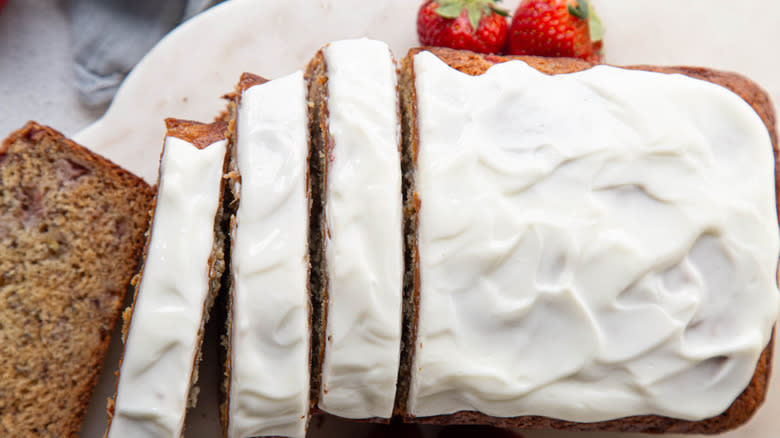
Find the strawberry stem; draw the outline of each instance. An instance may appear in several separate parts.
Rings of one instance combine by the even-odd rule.
[[[577,4],[576,6],[568,5],[567,7],[570,14],[580,19],[587,20],[589,15],[590,8],[588,4],[587,0],[578,0]]]
[[[491,6],[490,9],[492,12],[503,17],[508,17],[509,15],[508,11],[504,9],[500,8],[496,6]],[[499,1],[501,0],[496,0]]]
[[[439,1],[439,7],[434,11],[439,15],[445,18],[453,19],[459,16],[463,8],[464,4],[459,0],[449,1]]]

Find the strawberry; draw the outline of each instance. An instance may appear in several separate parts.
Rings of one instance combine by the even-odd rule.
[[[498,53],[505,47],[508,31],[508,26],[506,18],[507,12],[501,9],[496,4],[501,0],[428,0],[422,4],[418,12],[417,23],[417,32],[421,45],[440,46],[468,50],[483,53]]]
[[[517,9],[511,23],[507,53],[514,55],[527,55],[575,57],[598,63],[601,57],[602,36],[603,32],[601,22],[587,0],[524,0]]]

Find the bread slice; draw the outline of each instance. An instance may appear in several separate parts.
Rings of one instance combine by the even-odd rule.
[[[413,414],[409,396],[413,373],[418,372],[414,355],[434,347],[423,342],[418,335],[419,326],[420,288],[425,281],[421,280],[419,247],[420,211],[425,209],[426,199],[420,199],[416,173],[421,131],[418,124],[418,99],[414,63],[414,56],[424,50],[428,50],[447,65],[467,75],[483,75],[491,66],[511,60],[521,60],[540,72],[550,75],[578,72],[593,68],[592,64],[577,60],[528,57],[502,57],[445,49],[413,49],[403,61],[401,75],[404,188],[406,211],[406,231],[408,239],[406,248],[407,276],[405,283],[405,343],[398,389],[399,409],[409,421],[439,424],[484,424],[512,428],[547,428],[586,431],[620,431],[660,433],[719,433],[738,426],[748,420],[764,399],[771,367],[772,347],[771,340],[759,354],[750,379],[745,388],[722,414],[699,420],[685,420],[671,416],[643,415],[589,422],[569,421],[536,415],[495,417],[469,408],[452,413],[422,417]],[[740,96],[758,114],[768,133],[765,138],[771,143],[775,159],[779,155],[774,113],[768,97],[757,85],[735,74],[700,68],[678,67],[634,66],[626,68],[669,74],[679,74],[706,81],[725,87]],[[774,261],[770,258],[772,272],[764,273],[774,278]],[[452,392],[450,398],[461,400],[457,392]],[[768,239],[775,226],[772,218]],[[776,204],[776,199],[772,195],[769,204]],[[778,181],[777,170],[775,166],[775,185]],[[771,337],[769,331],[761,337]],[[771,208],[777,205],[764,205]]]
[[[120,363],[115,398],[109,401],[107,437],[150,436],[178,438],[182,435],[186,410],[197,403],[197,370],[201,355],[200,348],[210,309],[219,291],[226,262],[223,205],[228,146],[226,136],[227,124],[223,122],[209,124],[167,119],[167,134],[160,162],[159,186],[142,268],[139,274],[134,302],[125,314],[125,349]]]
[[[314,396],[319,409],[344,418],[387,421],[393,413],[400,350],[403,265],[399,111],[395,62],[388,46],[382,42],[363,38],[332,42],[319,51],[307,68],[313,121],[314,185],[317,216],[312,218],[318,229],[314,236],[322,239],[316,243],[314,293],[318,318],[317,330],[321,332],[315,375],[320,375],[321,385]]]
[[[121,311],[124,297],[140,259],[154,191],[139,178],[67,139],[53,129],[31,122],[2,141],[0,151],[0,315],[0,435],[10,437],[35,436],[77,437],[109,343],[110,334]]]
[[[304,437],[308,426],[310,405],[311,317],[309,286],[309,217],[311,205],[309,178],[309,156],[310,144],[305,84],[302,71],[270,81],[245,73],[239,82],[231,112],[235,117],[230,126],[233,149],[230,168],[231,187],[234,200],[230,223],[231,248],[230,285],[227,325],[224,396],[221,413],[224,436],[232,438],[264,436]]]
[[[322,197],[327,183],[327,164],[328,154],[332,145],[328,145],[327,117],[328,111],[326,99],[317,96],[327,96],[327,76],[326,65],[320,51],[319,52],[308,64],[305,76],[309,85],[310,115],[310,134],[313,146],[318,145],[312,152],[310,159],[310,178],[312,206],[310,216],[310,256],[311,268],[310,283],[312,311],[311,386],[310,399],[313,412],[320,412],[318,408],[322,385],[321,377],[325,346],[325,334],[327,321],[328,279],[325,257],[327,233]]]

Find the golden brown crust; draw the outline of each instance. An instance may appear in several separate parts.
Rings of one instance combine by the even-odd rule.
[[[219,121],[209,124],[186,120],[167,118],[165,121],[167,132],[167,136],[174,137],[184,140],[192,144],[199,149],[203,149],[216,142],[225,139],[227,135],[227,122],[223,121]]]
[[[537,416],[525,416],[510,418],[497,418],[477,412],[465,411],[449,415],[426,417],[414,417],[406,413],[407,420],[420,423],[439,424],[483,424],[506,428],[575,430],[580,431],[617,431],[628,432],[717,434],[744,424],[764,402],[771,371],[774,331],[772,337],[760,357],[753,376],[747,387],[725,412],[717,416],[700,421],[689,421],[654,415],[636,416],[595,423],[578,423]],[[416,164],[418,142],[416,122],[416,102],[412,56],[427,49],[450,66],[466,74],[475,75],[482,74],[494,64],[514,60],[521,60],[545,74],[571,73],[591,68],[594,64],[576,59],[523,56],[508,56],[482,55],[470,52],[441,48],[417,48],[411,49],[403,63],[402,72],[407,78],[407,111],[413,122],[404,136],[410,138],[409,155]],[[720,85],[742,97],[758,114],[766,126],[770,135],[775,159],[775,176],[776,188],[780,180],[778,161],[778,141],[774,109],[767,94],[755,83],[737,74],[696,67],[680,66],[666,67],[642,65],[621,68],[649,71],[667,74],[681,74]],[[414,291],[419,295],[419,271],[416,257],[414,261],[415,277]],[[419,210],[412,208],[412,215],[417,216]],[[415,226],[412,232],[416,235],[416,216],[413,218]],[[780,206],[780,196],[776,202]]]
[[[0,255],[0,336],[6,340],[0,348],[0,436],[77,436],[110,340],[110,334],[119,316],[125,294],[140,257],[153,190],[139,178],[69,140],[53,129],[31,122],[6,138],[0,147],[0,199]]]
[[[244,72],[240,77],[238,84],[237,83],[234,99],[236,98],[240,100],[241,94],[249,88],[256,85],[260,85],[268,82],[268,79],[258,75],[252,73]]]

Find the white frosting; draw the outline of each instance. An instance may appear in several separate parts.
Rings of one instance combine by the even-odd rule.
[[[308,285],[308,219],[307,178],[309,141],[305,83],[301,71],[243,91],[238,111],[236,160],[241,177],[239,206],[233,231],[232,264],[233,278],[231,351],[232,367],[230,390],[229,437],[271,436],[304,437],[309,416],[310,304]]]
[[[420,141],[416,182],[422,205],[419,219],[420,287],[419,329],[409,405],[412,415],[425,416],[471,409],[495,416],[542,415],[566,420],[590,422],[646,413],[696,420],[722,413],[749,383],[760,354],[768,342],[778,311],[777,287],[778,233],[774,186],[774,161],[767,129],[747,103],[725,88],[684,76],[625,70],[604,66],[573,74],[546,76],[517,60],[497,65],[476,78],[451,69],[429,52],[414,56]]]
[[[213,248],[215,217],[220,203],[220,185],[227,142],[223,139],[201,150],[184,140],[167,136],[160,164],[160,178],[150,242],[135,304],[121,367],[113,419],[108,434],[108,438],[143,437],[180,438],[183,427],[195,358],[200,347],[198,337],[209,287],[209,271],[208,260]]]
[[[322,388],[319,407],[327,412],[347,418],[391,417],[392,413],[400,354],[403,267],[401,179],[399,144],[400,140],[395,65],[387,45],[379,41],[360,39],[334,42],[324,49],[328,78],[329,131],[334,143],[327,174],[326,217],[330,239],[325,243],[329,290],[327,332],[322,375]]]

